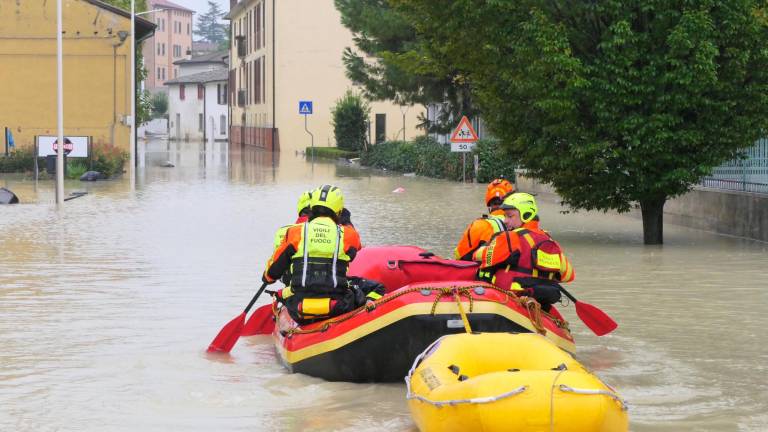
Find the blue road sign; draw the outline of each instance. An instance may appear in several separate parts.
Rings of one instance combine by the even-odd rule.
[[[308,115],[313,114],[313,102],[311,101],[299,101],[299,114],[302,115]]]

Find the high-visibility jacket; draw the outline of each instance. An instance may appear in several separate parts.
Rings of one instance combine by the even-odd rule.
[[[285,239],[288,228],[289,228],[295,225],[303,223],[308,221],[307,216],[299,216],[293,224],[285,225],[279,228],[276,232],[274,238],[274,244],[273,251],[277,249],[283,241]]]
[[[454,258],[460,260],[472,260],[475,252],[478,248],[488,243],[493,235],[506,229],[503,222],[504,216],[503,210],[494,210],[490,215],[483,215],[483,217],[476,219],[469,225],[462,235],[454,251]]]
[[[575,273],[573,267],[563,253],[559,244],[553,240],[549,234],[539,228],[538,221],[531,221],[517,229],[496,234],[487,246],[478,249],[475,254],[475,258],[481,262],[479,276],[493,283],[502,288],[515,288],[514,283],[521,283],[535,281],[569,282],[575,279]]]
[[[346,273],[348,265],[361,247],[359,235],[352,226],[338,226],[333,220],[327,217],[318,217],[310,221],[288,227],[283,241],[274,252],[267,264],[263,280],[270,283],[275,281],[287,271],[291,272],[290,288],[293,294],[324,295],[344,293],[348,288]]]

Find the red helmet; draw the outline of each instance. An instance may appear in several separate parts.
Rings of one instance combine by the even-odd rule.
[[[507,180],[502,178],[499,178],[494,180],[488,184],[486,193],[485,198],[486,205],[490,207],[490,203],[494,198],[498,198],[501,202],[506,195],[515,191],[514,185]]]

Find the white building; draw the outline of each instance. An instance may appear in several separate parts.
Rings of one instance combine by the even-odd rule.
[[[173,140],[228,140],[228,71],[226,67],[221,67],[217,69],[180,76],[165,83],[168,88],[169,112],[169,138]]]

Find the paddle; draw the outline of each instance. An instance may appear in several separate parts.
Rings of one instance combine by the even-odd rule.
[[[558,283],[558,287],[568,298],[574,302],[577,315],[587,327],[594,332],[598,337],[609,333],[616,329],[618,325],[613,319],[600,309],[590,304],[579,301],[561,286]]]
[[[265,334],[269,334],[274,330],[275,324],[273,319],[272,304],[267,304],[256,309],[246,323],[241,333],[241,336],[251,336]]]
[[[230,352],[232,348],[240,337],[244,327],[246,315],[267,286],[267,283],[263,283],[262,285],[245,309],[244,312],[226,324],[221,330],[209,346],[207,352],[221,352],[226,353]]]

